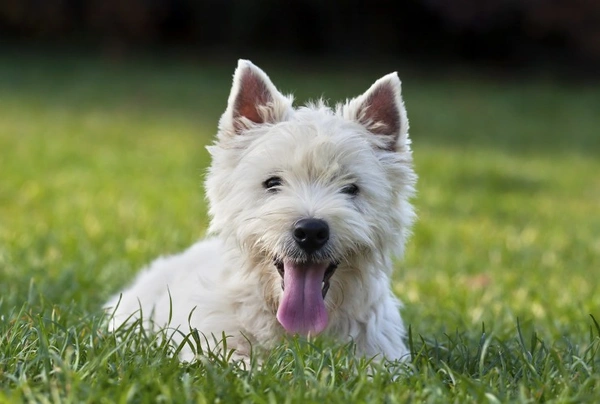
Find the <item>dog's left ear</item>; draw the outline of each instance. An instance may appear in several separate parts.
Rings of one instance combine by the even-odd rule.
[[[278,91],[264,71],[247,60],[239,60],[237,69],[234,74],[232,89],[228,101],[228,106],[219,123],[220,133],[231,135],[240,135],[246,130],[260,124],[275,123],[284,120],[292,105],[292,97],[285,97]]]
[[[408,142],[408,120],[401,94],[401,82],[396,72],[383,77],[375,82],[364,94],[349,101],[343,108],[343,115],[348,119],[357,121],[382,140],[382,148],[391,151],[401,151]]]

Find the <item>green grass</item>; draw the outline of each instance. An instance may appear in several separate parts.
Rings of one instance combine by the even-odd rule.
[[[595,402],[600,393],[600,249],[600,86],[573,87],[547,80],[495,81],[463,75],[427,78],[412,71],[401,72],[411,125],[416,165],[420,180],[415,201],[420,217],[405,259],[399,262],[393,288],[405,303],[404,316],[411,329],[412,371],[408,375],[392,363],[373,364],[352,354],[352,347],[323,342],[285,341],[274,351],[261,354],[263,367],[229,364],[222,355],[208,354],[208,360],[183,365],[169,355],[170,348],[157,337],[121,330],[119,339],[102,328],[101,303],[155,256],[181,250],[203,235],[207,222],[201,179],[209,158],[204,148],[214,135],[217,119],[224,108],[235,60],[226,64],[139,59],[117,63],[88,57],[23,55],[13,52],[0,55],[0,403],[9,402],[338,402]],[[298,99],[321,95],[337,100],[359,94],[388,69],[361,71],[293,68],[266,62],[262,64],[283,91],[294,91]]]

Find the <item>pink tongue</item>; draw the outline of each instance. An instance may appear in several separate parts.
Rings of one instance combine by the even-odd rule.
[[[324,330],[328,323],[328,317],[322,294],[322,284],[325,272],[328,266],[326,263],[297,264],[284,260],[284,292],[278,308],[277,319],[289,334],[314,335]]]

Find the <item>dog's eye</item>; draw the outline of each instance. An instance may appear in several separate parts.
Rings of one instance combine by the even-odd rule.
[[[357,185],[353,184],[349,184],[349,185],[344,186],[341,190],[342,193],[353,196],[357,195],[359,193],[359,189]]]
[[[282,185],[282,180],[280,177],[274,176],[267,179],[267,180],[263,182],[263,186],[268,190],[274,192],[275,192],[279,189],[276,188]]]

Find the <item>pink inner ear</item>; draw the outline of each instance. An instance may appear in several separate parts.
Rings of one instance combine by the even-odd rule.
[[[383,135],[393,136],[395,141],[399,134],[400,130],[400,115],[394,91],[390,86],[382,85],[375,89],[365,102],[364,105],[366,107],[363,117],[372,124],[370,131],[376,134]]]
[[[260,113],[259,108],[273,101],[271,94],[266,84],[261,77],[256,74],[250,69],[244,69],[240,78],[239,89],[234,105],[234,113],[233,115],[236,132],[238,132],[246,127],[236,118],[244,117],[255,123],[264,123],[264,119]]]

